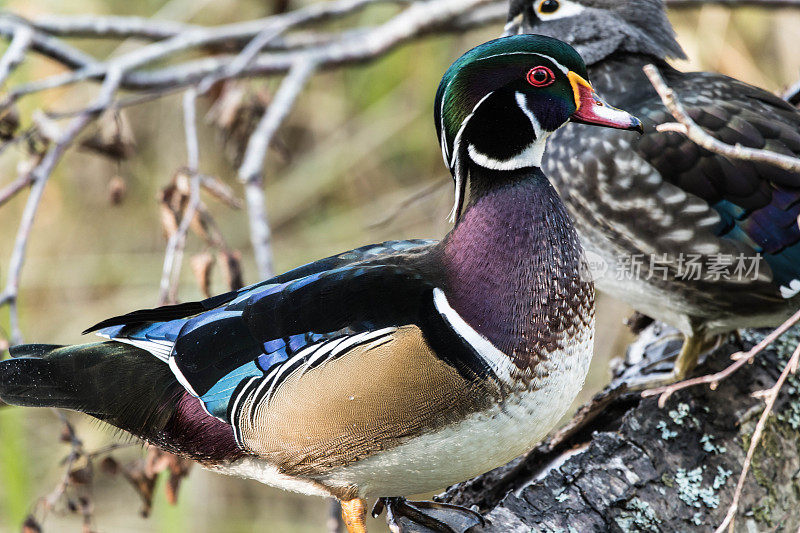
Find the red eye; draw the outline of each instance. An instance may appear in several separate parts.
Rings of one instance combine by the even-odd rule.
[[[544,66],[537,66],[530,70],[527,75],[527,80],[532,86],[539,87],[549,86],[555,81],[555,77],[552,71],[548,68]]]

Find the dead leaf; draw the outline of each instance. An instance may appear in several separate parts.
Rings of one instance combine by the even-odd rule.
[[[15,106],[11,105],[0,110],[0,140],[9,141],[13,139],[20,125],[19,113]]]
[[[230,290],[238,290],[244,286],[242,266],[241,263],[241,253],[237,250],[224,250],[219,253],[219,261],[222,266],[226,284]]]
[[[108,110],[97,121],[98,128],[95,133],[81,142],[81,147],[117,161],[129,158],[134,154],[136,145],[134,136],[125,112]]]
[[[201,291],[206,298],[211,296],[210,290],[212,269],[215,261],[214,257],[209,252],[204,252],[191,257],[191,267],[197,283]]]
[[[110,456],[106,456],[100,463],[100,467],[101,471],[107,474],[112,475],[116,475],[120,470],[120,466],[117,460]]]

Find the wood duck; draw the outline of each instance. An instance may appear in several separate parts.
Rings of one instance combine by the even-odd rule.
[[[12,348],[12,359],[0,363],[0,397],[10,404],[60,407],[81,411],[219,472],[252,478],[284,489],[341,499],[348,532],[364,532],[365,497],[395,497],[431,491],[492,469],[531,449],[559,420],[581,387],[593,352],[594,288],[581,272],[583,253],[565,206],[539,167],[547,137],[569,120],[625,129],[640,129],[637,118],[604,104],[590,86],[583,60],[570,46],[549,37],[520,35],[487,42],[461,56],[445,73],[436,97],[435,118],[444,158],[456,181],[455,228],[441,241],[398,241],[362,247],[300,267],[256,285],[201,301],[137,311],[103,321],[89,329],[110,340],[78,346],[29,345]],[[451,530],[442,521],[428,520],[443,531]],[[396,497],[382,503],[400,505]]]
[[[562,195],[591,260],[598,262],[597,288],[625,301],[638,311],[678,328],[686,337],[672,373],[649,382],[681,380],[695,365],[699,354],[709,348],[714,336],[740,328],[776,326],[800,307],[800,233],[797,222],[800,211],[800,176],[771,165],[729,159],[702,149],[680,133],[657,133],[655,125],[674,121],[641,69],[648,63],[655,64],[692,117],[705,130],[726,143],[766,149],[788,155],[800,155],[800,111],[766,91],[713,72],[681,72],[671,67],[665,60],[685,57],[660,0],[512,0],[507,31],[513,33],[520,31],[556,36],[573,45],[586,61],[596,88],[609,102],[641,117],[645,128],[644,136],[606,130],[590,136],[581,124],[569,124],[553,135],[542,167]]]

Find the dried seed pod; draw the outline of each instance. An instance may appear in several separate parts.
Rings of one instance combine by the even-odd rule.
[[[125,112],[121,111],[108,111],[97,121],[98,127],[96,132],[81,142],[82,147],[117,161],[129,158],[134,154],[136,145],[134,136]]]
[[[110,204],[114,206],[120,205],[123,201],[127,192],[127,184],[124,178],[118,175],[114,175],[108,182],[108,195]]]

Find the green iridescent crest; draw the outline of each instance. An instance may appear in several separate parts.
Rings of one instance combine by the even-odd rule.
[[[586,67],[580,55],[569,45],[556,39],[539,35],[526,34],[505,37],[487,42],[468,51],[453,63],[445,73],[438,88],[435,103],[435,121],[444,159],[456,179],[456,205],[453,216],[457,216],[458,207],[463,195],[466,180],[461,175],[459,156],[459,133],[481,102],[498,90],[524,83],[526,75],[531,68],[541,64],[546,64],[563,72],[572,71],[584,78],[587,77]],[[571,93],[564,93],[563,98],[571,97]]]
[[[550,58],[583,77],[588,78],[585,65],[579,54],[569,45],[556,39],[539,35],[525,34],[505,37],[487,42],[468,51],[453,63],[445,73],[438,88],[435,103],[435,119],[440,142],[444,141],[447,145],[448,153],[452,155],[452,145],[459,129],[463,122],[486,95],[520,78],[521,69],[525,71],[534,65],[536,58],[531,56]]]

